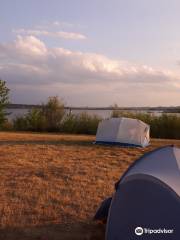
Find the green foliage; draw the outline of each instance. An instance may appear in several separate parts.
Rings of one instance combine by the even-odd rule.
[[[118,109],[118,105],[116,104],[115,103],[112,107],[113,110],[111,116],[112,117],[116,118],[120,116],[120,111]]]
[[[20,116],[15,118],[13,122],[14,128],[15,130],[26,131],[40,131],[38,132],[45,131],[46,129],[46,122],[44,116],[42,115],[42,111],[43,110],[34,108],[35,109],[31,109],[25,116]]]
[[[14,130],[21,131],[27,131],[29,130],[27,121],[26,116],[17,116],[13,121]]]
[[[96,134],[97,129],[99,121],[102,120],[97,116],[95,115],[91,116],[89,115],[85,112],[82,113],[77,115],[73,114],[68,114],[63,117],[60,122],[56,127],[56,132],[70,133],[79,134]],[[51,131],[55,131],[55,130],[54,126],[49,125],[50,123],[47,124],[47,120],[44,114],[44,111],[40,109],[32,109],[28,114],[22,117],[18,117],[14,120],[13,124],[15,130],[24,131],[43,131],[47,132]]]
[[[77,120],[77,116],[73,114],[69,113],[71,114],[65,115],[66,116],[62,119],[64,120],[62,121],[60,130],[61,132],[70,133],[75,133]]]
[[[16,130],[25,131],[25,130],[30,131],[45,131],[54,132],[54,131],[58,132],[60,129],[60,125],[65,112],[64,111],[64,104],[56,97],[50,97],[47,103],[42,105],[42,107],[37,109],[38,108],[35,108],[29,111],[25,116],[21,117],[17,117],[14,121],[14,127]]]
[[[117,114],[115,114],[115,117],[123,117],[136,118],[150,125],[150,131],[151,137],[156,138],[175,139],[180,139],[180,116],[179,116],[175,114],[163,114],[159,116],[155,116],[147,113],[138,113],[122,112],[118,111],[120,112]],[[112,116],[114,117],[114,114],[112,112]]]
[[[44,116],[41,109],[37,109],[35,108],[33,109],[25,116],[28,130],[33,131],[42,131],[46,130],[46,126],[47,126],[45,117]]]
[[[4,110],[7,104],[8,104],[9,96],[9,90],[6,86],[6,82],[2,80],[0,80],[0,127],[1,129],[3,124],[6,120],[5,114],[6,115]]]
[[[176,115],[170,115],[164,114],[159,117],[155,117],[152,121],[151,125],[152,125],[151,129],[152,133],[152,136],[155,136],[159,138],[179,139],[180,139],[180,117]]]
[[[94,115],[89,115],[85,112],[82,113],[77,115],[71,114],[66,115],[62,122],[61,129],[62,132],[80,134],[96,134],[97,129],[99,121],[101,120],[98,116]]]
[[[25,131],[42,131],[43,129],[43,117],[40,109],[32,109],[24,116],[15,118],[14,121],[13,120],[15,130]]]
[[[14,130],[14,126],[13,123],[7,120],[6,120],[2,123],[1,130],[6,131],[10,131]]]
[[[51,97],[46,104],[42,104],[42,108],[37,109],[33,109],[27,113],[24,117],[18,117],[14,120],[13,125],[15,130],[28,131],[43,131],[50,132],[54,131],[58,132],[80,134],[96,134],[98,124],[101,118],[96,115],[89,115],[85,112],[78,114],[65,114],[63,102],[56,97]],[[163,114],[159,116],[152,115],[147,113],[141,113],[123,112],[119,110],[117,105],[114,105],[114,109],[111,117],[123,117],[136,118],[150,125],[151,133],[151,137],[155,138],[159,138],[180,139],[180,116],[171,114]],[[11,128],[6,121],[7,128]]]
[[[156,116],[153,116],[147,113],[137,113],[122,111],[119,110],[118,113],[116,110],[114,114],[114,109],[111,115],[111,117],[124,117],[131,118],[135,118],[147,123],[147,124],[151,124],[152,119],[156,118],[154,117]]]
[[[42,105],[42,114],[44,121],[45,126],[46,124],[46,130],[49,131],[54,132],[59,130],[60,129],[60,125],[62,120],[65,113],[64,108],[64,103],[60,100],[59,100],[57,96],[53,97],[49,97],[48,101],[47,103]]]

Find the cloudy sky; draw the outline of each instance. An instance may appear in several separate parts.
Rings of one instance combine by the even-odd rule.
[[[8,86],[11,90],[11,102],[16,103],[37,104],[46,100],[48,96],[53,96],[57,95],[63,99],[67,105],[80,106],[108,106],[116,103],[120,106],[141,106],[180,105],[180,1],[176,0],[98,0],[31,0],[27,1],[19,0],[1,0],[0,7],[1,11],[0,22],[0,78],[6,81]]]

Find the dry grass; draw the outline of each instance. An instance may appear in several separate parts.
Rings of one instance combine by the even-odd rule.
[[[100,240],[104,239],[104,226],[92,222],[92,218],[101,201],[108,196],[114,191],[114,184],[131,163],[145,152],[160,146],[174,143],[180,146],[180,141],[176,140],[153,140],[151,146],[145,149],[135,148],[126,148],[91,145],[95,137],[72,135],[39,134],[19,133],[5,133],[0,133],[0,224],[1,228],[0,233],[0,239],[5,240],[25,239],[38,240],[55,240],[63,239],[67,240],[83,239],[87,240],[94,239]]]

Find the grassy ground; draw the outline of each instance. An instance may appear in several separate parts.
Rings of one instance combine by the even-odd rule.
[[[180,146],[180,141],[176,140],[152,140],[151,146],[144,149],[136,148],[127,148],[100,146],[91,144],[95,137],[90,136],[41,134],[19,133],[9,133],[1,132],[0,137],[0,239],[5,240],[58,240],[62,239],[69,240],[100,240],[104,239],[104,226],[100,224],[95,223],[91,220],[100,202],[114,191],[114,184],[131,163],[145,152],[160,146],[171,144],[175,144]]]

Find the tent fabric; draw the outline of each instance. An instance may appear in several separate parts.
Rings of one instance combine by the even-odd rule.
[[[110,209],[108,219],[106,233],[106,240],[138,239],[149,240],[175,240],[180,239],[180,201],[178,196],[169,188],[163,183],[159,181],[153,177],[141,176],[137,176],[131,177],[126,181],[123,182],[120,187],[117,191],[113,198]],[[144,234],[141,236],[136,236],[135,231],[136,227],[148,228],[153,229],[174,229],[174,235],[166,234],[168,235],[160,234]]]
[[[105,220],[105,221],[107,220],[109,208],[112,200],[112,197],[108,197],[110,198],[105,199],[102,203],[95,215],[94,218],[94,220]]]
[[[96,143],[119,143],[140,146],[144,147],[148,145],[150,140],[149,135],[150,129],[149,125],[148,125],[141,121],[137,119],[126,118],[122,117],[123,118],[113,118],[104,120],[99,123],[96,136]]]
[[[180,148],[172,146],[165,146],[145,154],[132,164],[129,168],[123,175],[116,185],[116,190],[113,195],[109,210],[106,231],[106,240],[139,239],[141,238],[135,234],[135,228],[138,227],[154,229],[173,229],[174,233],[170,235],[158,234],[143,234],[142,239],[148,239],[159,240],[163,239],[174,240],[180,239]]]
[[[160,180],[171,187],[180,197],[180,167],[179,169],[180,163],[180,149],[175,147],[169,147],[162,148],[152,152],[148,154],[138,161],[136,163],[132,168],[130,168],[128,172],[127,172],[121,182],[125,181],[126,178],[135,174],[144,174],[148,175],[153,176]]]

